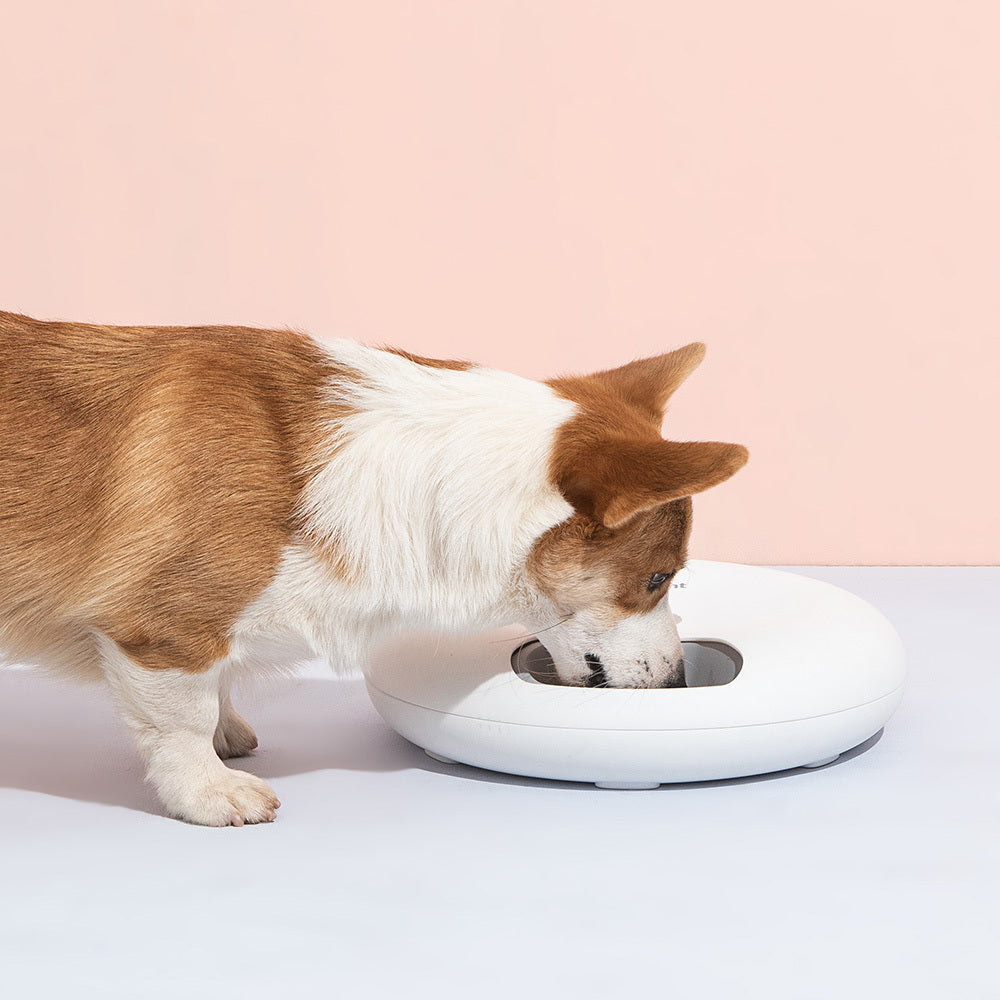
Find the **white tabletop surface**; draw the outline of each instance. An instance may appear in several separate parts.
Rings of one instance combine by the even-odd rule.
[[[369,704],[361,680],[333,681],[318,667],[236,703],[257,730],[262,749],[239,765],[269,779],[284,804],[274,825],[200,829],[164,817],[143,781],[136,755],[102,688],[80,687],[17,669],[0,672],[0,989],[3,997],[253,997],[424,998],[758,997],[767,998],[1000,998],[1000,811],[996,772],[1000,759],[1000,677],[995,632],[1000,622],[1000,568],[798,568],[794,570],[849,588],[880,608],[900,631],[908,650],[908,682],[903,704],[880,737],[825,769],[631,792],[511,777],[436,763],[386,728]]]

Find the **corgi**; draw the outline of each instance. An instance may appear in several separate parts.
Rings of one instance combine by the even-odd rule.
[[[669,582],[685,561],[694,495],[724,481],[746,463],[748,451],[736,443],[664,441],[659,432],[668,399],[705,355],[700,343],[605,371],[538,382],[466,362],[442,361],[344,340],[318,341],[298,332],[237,327],[119,327],[43,321],[0,311],[0,648],[3,658],[106,681],[167,813],[191,823],[220,826],[272,821],[280,803],[265,781],[222,763],[256,748],[255,732],[233,709],[229,691],[234,677],[280,669],[319,655],[338,672],[362,670],[379,639],[404,629],[471,630],[515,622],[544,633],[560,679],[565,684],[641,687],[683,685],[683,651],[668,603]]]

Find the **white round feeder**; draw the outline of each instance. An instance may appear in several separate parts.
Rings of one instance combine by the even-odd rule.
[[[790,573],[743,565],[693,560],[673,579],[670,600],[684,646],[686,687],[646,689],[585,688],[559,685],[543,646],[517,626],[460,637],[421,633],[400,635],[380,646],[365,678],[377,711],[392,728],[439,760],[527,776],[595,783],[601,787],[650,788],[662,783],[721,779],[827,763],[879,732],[896,708],[902,695],[904,653],[900,639],[883,615],[859,597],[831,585]]]

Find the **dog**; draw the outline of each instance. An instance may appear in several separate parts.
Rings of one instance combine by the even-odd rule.
[[[133,733],[149,779],[168,813],[191,823],[220,826],[272,821],[280,803],[265,781],[221,762],[254,750],[257,736],[230,704],[232,679],[272,671],[321,654],[339,673],[363,669],[377,641],[403,629],[470,630],[514,622],[544,634],[561,683],[644,688],[683,685],[683,652],[667,597],[671,579],[685,561],[694,495],[731,477],[748,459],[740,444],[664,441],[659,432],[668,399],[705,355],[702,343],[598,373],[538,382],[466,362],[443,361],[344,340],[318,341],[298,332],[231,327],[119,327],[43,321],[0,311],[0,646],[4,658],[107,681],[120,715]]]

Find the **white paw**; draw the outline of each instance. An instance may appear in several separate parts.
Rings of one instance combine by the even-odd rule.
[[[182,789],[172,802],[165,802],[170,812],[179,818],[195,824],[211,826],[241,826],[247,823],[272,822],[280,803],[270,786],[258,777],[242,771],[223,768],[225,773],[202,785]]]

